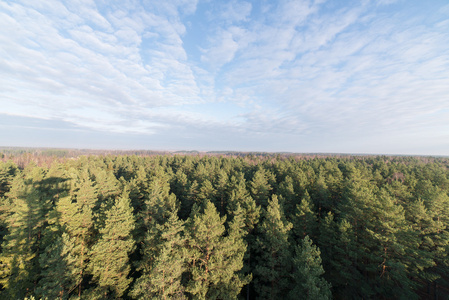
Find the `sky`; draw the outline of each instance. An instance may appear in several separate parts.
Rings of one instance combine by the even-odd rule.
[[[449,155],[449,2],[445,0],[314,1],[298,0],[273,1],[203,0],[70,0],[66,1],[46,0],[0,0],[0,146],[53,147],[65,148],[230,151],[261,151],[272,152]]]

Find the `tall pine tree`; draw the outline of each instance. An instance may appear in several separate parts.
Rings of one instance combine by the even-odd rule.
[[[255,284],[255,289],[258,294],[260,299],[280,299],[288,292],[289,288],[291,265],[291,256],[289,244],[289,237],[292,224],[285,220],[281,206],[279,204],[277,196],[273,195],[272,199],[270,200],[263,220],[258,229],[257,244],[257,263],[254,269]]]
[[[103,289],[104,296],[116,298],[121,297],[130,284],[131,280],[128,276],[130,270],[129,255],[132,251],[134,247],[134,240],[132,236],[132,232],[135,226],[135,222],[128,193],[125,190],[120,197],[116,200],[114,205],[106,214],[106,223],[104,228],[100,229],[101,238],[98,241],[92,248],[90,252],[90,270],[98,284]]]
[[[302,239],[300,244],[295,247],[295,255],[293,259],[294,270],[292,274],[293,282],[293,288],[289,294],[289,299],[303,299],[307,300],[310,299],[323,300],[331,299],[331,292],[330,287],[332,286],[321,276],[325,273],[321,263],[320,251],[316,246],[312,244],[312,240],[307,236],[303,239]]]
[[[192,215],[188,225],[188,246],[189,279],[186,290],[190,294],[193,299],[233,299],[237,296],[241,289],[249,280],[239,272],[243,266],[243,258],[246,248],[242,240],[243,236],[241,230],[236,230],[243,226],[242,218],[238,218],[240,225],[233,224],[227,235],[224,224],[226,217],[220,217],[213,203],[207,202],[203,212]]]
[[[2,293],[2,297],[11,299],[22,298],[26,295],[32,293],[39,278],[39,254],[44,247],[42,235],[46,222],[46,218],[48,211],[38,187],[44,178],[44,170],[30,163],[23,172],[23,176],[17,176],[12,183],[11,189],[8,194],[10,206],[7,221],[9,233],[4,238],[0,260],[0,282],[5,289]]]
[[[69,288],[70,291],[76,291],[77,297],[81,297],[83,288],[83,284],[86,277],[86,270],[88,262],[90,258],[90,253],[89,249],[95,241],[96,233],[94,229],[95,218],[94,217],[94,209],[97,204],[97,189],[91,179],[87,170],[83,170],[78,178],[77,174],[72,172],[73,180],[73,189],[70,195],[59,200],[57,209],[60,215],[60,222],[64,232],[68,234],[68,239],[74,245],[65,245],[69,247],[67,255],[69,257],[68,270],[72,277],[70,281],[75,285]]]
[[[184,299],[184,288],[181,282],[183,273],[186,271],[186,266],[185,239],[183,235],[184,227],[184,221],[180,220],[177,215],[177,210],[171,212],[166,222],[162,224],[157,224],[154,229],[149,232],[144,242],[142,253],[145,258],[141,264],[140,271],[142,274],[136,281],[130,294],[135,298],[150,299]]]

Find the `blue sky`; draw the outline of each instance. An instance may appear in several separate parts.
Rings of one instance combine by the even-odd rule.
[[[129,0],[14,1],[2,0],[0,7],[0,146],[16,146],[172,150],[225,150],[449,155],[449,1],[427,1],[301,1],[191,1],[185,0],[165,1]]]

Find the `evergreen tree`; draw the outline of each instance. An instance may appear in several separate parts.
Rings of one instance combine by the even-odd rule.
[[[180,169],[178,169],[175,174],[173,178],[173,183],[172,181],[171,189],[176,196],[180,203],[180,209],[179,214],[182,219],[187,219],[190,213],[191,207],[194,204],[190,200],[188,195],[189,189],[190,184],[186,174]]]
[[[298,204],[297,201],[297,197],[293,180],[291,176],[287,175],[284,181],[280,183],[278,191],[279,193],[279,201],[283,207],[286,214],[291,214],[294,210],[295,206]],[[291,215],[287,215],[288,219]]]
[[[243,261],[245,257],[249,260],[249,253],[247,250],[247,242],[244,240],[248,233],[246,222],[245,211],[238,205],[233,214],[232,220],[229,224],[228,233],[224,240],[226,247],[225,252],[228,253],[228,258],[226,269],[234,270],[234,274],[231,270],[224,274],[224,280],[222,279],[217,289],[220,291],[216,295],[226,295],[223,299],[236,299],[243,286],[249,284],[252,278],[252,276],[247,268],[245,270]]]
[[[376,254],[377,259],[370,262],[365,262],[367,269],[377,274],[373,278],[377,283],[372,285],[378,286],[376,293],[380,296],[399,299],[404,298],[413,299],[418,297],[413,291],[415,284],[407,275],[407,264],[404,259],[406,254],[405,248],[408,230],[402,206],[396,205],[393,199],[383,188],[379,192],[376,198],[376,202],[372,203],[369,214],[373,219],[370,227],[366,228],[368,234],[373,241],[370,251]],[[377,272],[372,269],[377,267]]]
[[[372,241],[369,234],[366,230],[366,228],[372,228],[373,224],[374,216],[369,213],[373,204],[377,201],[375,194],[375,186],[370,183],[367,179],[362,176],[360,171],[356,169],[347,180],[345,189],[342,200],[339,207],[337,209],[340,214],[340,219],[346,219],[351,225],[354,231],[354,239],[358,246],[360,253],[359,260],[355,262],[357,266],[359,262],[365,254],[369,253],[369,245]],[[361,264],[356,267],[363,267]]]
[[[324,270],[321,264],[320,250],[316,246],[312,244],[312,240],[307,236],[301,241],[301,244],[296,246],[295,251],[295,256],[293,259],[294,271],[292,274],[294,284],[294,288],[290,291],[289,296],[290,299],[331,299],[331,293],[330,289],[331,285],[322,277]]]
[[[168,219],[165,223],[156,225],[155,229],[148,233],[146,240],[143,243],[149,246],[143,248],[144,263],[141,267],[142,276],[137,279],[131,292],[132,297],[147,299],[184,299],[184,288],[181,283],[182,275],[186,270],[185,245],[185,238],[183,237],[184,221],[179,220],[177,216],[177,211],[173,211]]]
[[[232,176],[229,185],[230,195],[227,210],[230,216],[234,218],[242,218],[245,226],[244,228],[247,234],[245,239],[249,247],[245,254],[245,264],[243,269],[246,274],[250,273],[251,269],[251,247],[256,242],[253,233],[255,228],[259,221],[260,215],[260,208],[252,198],[247,190],[243,173],[238,173],[237,176]],[[250,287],[247,285],[247,298],[249,295]]]
[[[255,284],[255,289],[261,299],[279,299],[289,291],[289,276],[291,268],[291,256],[289,244],[289,234],[293,224],[286,221],[276,195],[274,195],[269,202],[265,216],[258,230],[259,234],[257,237],[257,263],[254,269]]]
[[[296,213],[293,219],[294,230],[295,236],[303,239],[307,235],[314,237],[316,233],[317,227],[317,217],[313,209],[313,205],[306,189],[304,196],[301,201],[301,203],[296,205]]]
[[[112,201],[111,206],[112,206],[116,197],[120,195],[119,182],[111,171],[107,171],[103,169],[95,169],[94,172],[94,179],[98,194],[98,198],[101,203],[107,203]]]
[[[2,247],[2,252],[0,258],[0,282],[5,289],[2,293],[2,297],[13,299],[18,298],[22,298],[33,291],[35,285],[39,278],[39,264],[38,264],[40,249],[44,247],[42,238],[42,234],[45,223],[45,218],[47,214],[46,207],[42,201],[39,191],[34,187],[42,181],[45,172],[31,163],[23,172],[24,176],[19,176],[15,178],[8,194],[10,204],[7,222],[8,226],[8,233],[5,237]]]
[[[439,274],[431,271],[437,264],[435,260],[436,258],[432,250],[434,244],[431,238],[434,234],[435,227],[433,225],[433,221],[424,204],[424,200],[418,199],[411,203],[406,208],[406,212],[405,217],[411,229],[409,232],[409,238],[407,242],[405,250],[406,254],[402,260],[408,265],[408,274],[413,280],[421,285],[421,287],[427,285],[427,290],[430,291],[430,285],[440,278]]]
[[[132,251],[134,247],[134,241],[131,233],[135,226],[135,222],[128,193],[124,191],[121,196],[117,199],[115,204],[106,214],[106,223],[104,228],[100,230],[101,237],[97,243],[93,246],[90,252],[90,269],[94,279],[98,281],[98,285],[104,290],[104,294],[116,298],[121,297],[132,280],[127,278],[130,270],[129,259],[129,255]]]
[[[188,241],[189,249],[188,253],[189,273],[189,279],[186,289],[193,299],[235,299],[243,286],[247,283],[247,279],[243,275],[239,273],[243,266],[243,256],[246,249],[242,240],[242,234],[240,230],[236,230],[237,227],[243,226],[243,222],[239,225],[236,224],[231,226],[232,229],[226,234],[224,225],[225,221],[225,217],[220,217],[215,207],[211,202],[207,202],[203,213],[197,213],[190,218],[188,229]],[[241,223],[241,218],[237,219]]]
[[[63,234],[45,249],[44,253],[40,256],[39,261],[42,277],[39,282],[36,292],[37,295],[43,298],[54,299],[67,299],[69,294],[76,286],[76,282],[74,277],[70,276],[70,271],[74,269],[69,267],[69,263],[73,263],[68,256],[73,245],[74,240],[71,240],[67,234]]]
[[[4,237],[7,233],[8,222],[7,221],[12,213],[12,205],[10,197],[4,197],[10,190],[12,183],[13,179],[18,172],[17,168],[10,160],[7,164],[0,161],[0,254],[2,251],[2,246]],[[1,290],[1,284],[0,287]]]
[[[97,206],[95,209],[96,212],[95,217],[96,217],[95,228],[97,230],[104,227],[107,211],[109,211],[114,204],[116,199],[120,193],[119,186],[119,182],[116,178],[111,171],[108,172],[102,169],[94,169],[94,178],[95,186],[97,189],[97,195],[98,199]]]
[[[13,178],[15,177],[18,172],[18,169],[16,165],[15,165],[10,161],[6,162],[8,163],[0,162],[0,198],[2,198],[5,194],[9,192],[12,182]]]
[[[354,229],[350,223],[345,218],[336,224],[336,231],[334,243],[332,251],[332,255],[328,256],[328,260],[332,267],[331,271],[332,286],[335,286],[335,291],[336,297],[347,298],[359,298],[368,293],[370,290],[368,283],[364,278],[362,271],[358,268],[359,258],[360,256],[358,247],[359,246],[355,238]],[[320,249],[325,249],[321,247]]]
[[[232,176],[229,188],[230,193],[227,210],[230,215],[234,215],[236,211],[238,206],[244,211],[243,215],[245,219],[244,222],[248,232],[252,232],[256,225],[259,221],[260,213],[260,208],[252,198],[247,190],[243,173],[239,173],[238,177]]]
[[[145,202],[148,197],[147,193],[148,189],[148,185],[147,172],[143,166],[139,166],[135,173],[135,176],[131,179],[127,181],[124,177],[120,177],[121,183],[122,186],[126,186],[128,188],[130,195],[131,203],[136,213],[140,213],[143,209]]]
[[[354,241],[354,236],[351,224],[344,219],[338,223],[334,219],[334,215],[330,212],[320,221],[319,230],[318,243],[321,250],[322,248],[321,257],[323,262],[323,266],[326,271],[324,275],[327,281],[331,283],[333,288],[335,298],[340,299],[350,299],[360,297],[359,294],[360,287],[364,285],[363,275],[355,267],[355,262],[357,258],[356,244]]]
[[[261,168],[259,168],[254,175],[252,180],[250,184],[251,195],[258,205],[260,205],[263,207],[267,207],[268,202],[269,200],[270,192],[272,188],[268,181],[268,178],[265,169]]]
[[[182,205],[181,217],[184,219],[187,219],[191,213],[191,210],[192,212],[194,206],[198,206],[201,202],[201,201],[198,197],[200,186],[196,180],[194,180],[190,183],[189,183],[187,195],[187,199],[186,204]]]
[[[153,225],[157,223],[162,223],[165,218],[169,215],[171,211],[177,210],[178,203],[174,194],[170,192],[169,176],[160,168],[157,168],[154,175],[150,179],[148,183],[147,197],[145,200],[145,206],[141,214],[141,227],[143,232],[150,230]]]
[[[424,252],[423,257],[428,257],[433,261],[432,265],[423,270],[420,277],[425,278],[436,287],[438,283],[443,286],[449,284],[449,280],[445,279],[449,277],[449,258],[447,249],[449,248],[449,197],[447,193],[442,191],[439,187],[434,186],[428,181],[426,182],[420,182],[417,188],[419,189],[418,194],[424,197],[422,201],[423,206],[420,217],[414,213],[414,226],[417,230],[420,244],[419,249]],[[425,190],[422,189],[425,185]]]
[[[314,184],[313,189],[312,198],[313,198],[318,211],[318,215],[321,217],[322,214],[327,212],[331,210],[331,203],[330,194],[326,181],[325,177],[320,173]]]
[[[10,213],[10,209],[11,205],[10,201],[8,197],[4,197],[10,190],[13,179],[18,172],[17,166],[15,166],[10,160],[6,163],[0,161],[0,253],[1,251],[1,246],[3,241],[3,237],[7,234],[7,220]]]
[[[187,156],[84,156],[59,162],[37,156],[37,152],[15,157],[21,170],[11,162],[0,164],[0,299],[42,298],[55,299],[99,299],[129,297],[148,299],[236,299],[246,283],[246,297],[268,299],[305,297],[312,299],[327,298],[329,285],[322,278],[331,283],[334,299],[390,299],[445,298],[449,275],[449,160],[442,158],[380,157],[335,157],[298,159],[263,154],[233,157]],[[52,164],[49,169],[38,167],[33,161]],[[131,206],[125,192],[120,198],[120,192],[130,190]],[[252,284],[247,284],[252,272],[255,278]]]
[[[73,189],[71,195],[60,199],[57,209],[60,215],[60,223],[63,228],[63,232],[68,233],[68,238],[74,245],[68,245],[70,247],[67,254],[69,262],[68,265],[69,273],[72,277],[70,281],[74,283],[75,287],[70,287],[69,290],[73,291],[77,288],[78,297],[81,297],[86,270],[89,259],[90,253],[89,249],[94,242],[96,235],[94,228],[95,219],[94,218],[94,209],[97,204],[97,190],[86,169],[79,176],[73,180]]]
[[[210,201],[211,202],[215,205],[219,204],[221,203],[217,203],[217,191],[212,184],[208,179],[205,179],[202,183],[197,195],[197,197],[199,201],[199,205],[204,207],[206,202]]]
[[[219,168],[218,172],[217,177],[214,183],[215,188],[216,192],[216,198],[215,196],[216,201],[215,204],[218,209],[220,213],[220,215],[224,215],[226,211],[226,208],[228,200],[227,195],[228,197],[228,189],[227,191],[229,179],[228,175],[225,170]]]

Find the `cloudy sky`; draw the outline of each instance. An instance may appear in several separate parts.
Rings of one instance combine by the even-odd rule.
[[[274,151],[449,155],[449,4],[446,0],[312,1],[168,0],[164,1],[142,0],[34,0],[0,0],[0,146],[31,146],[117,149]]]

